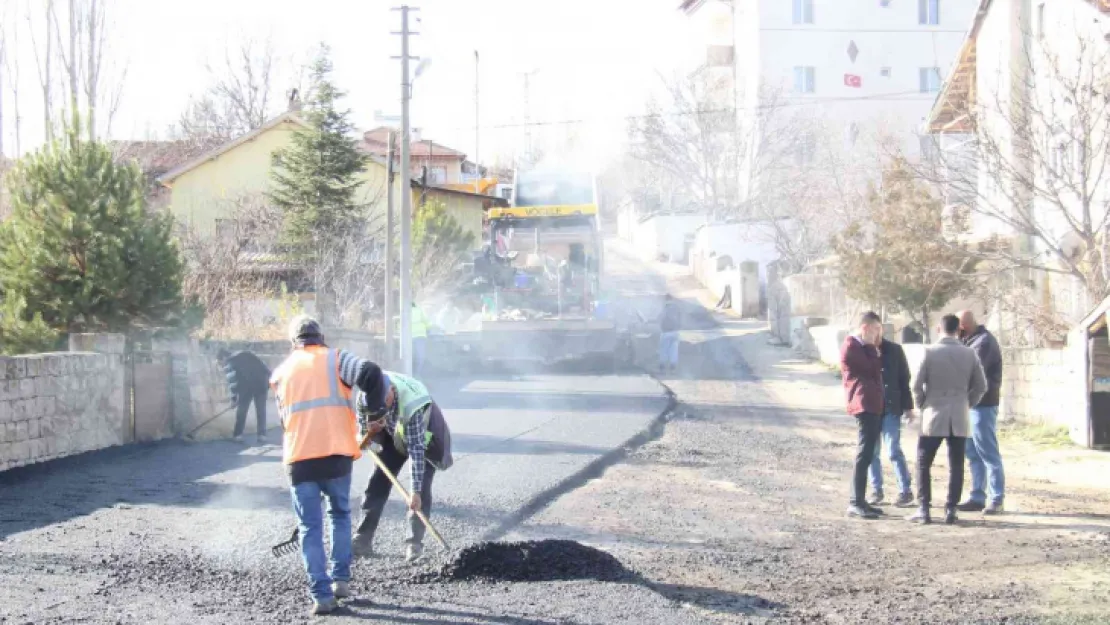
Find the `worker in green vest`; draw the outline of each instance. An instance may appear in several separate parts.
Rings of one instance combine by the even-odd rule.
[[[361,431],[361,446],[364,450],[374,442],[381,446],[379,456],[384,464],[395,477],[406,462],[410,460],[411,498],[408,503],[410,534],[406,542],[406,561],[412,562],[420,557],[426,528],[413,511],[420,509],[427,518],[431,515],[433,479],[437,470],[447,470],[453,463],[450,432],[442,414],[425,385],[413,377],[389,371],[383,373],[385,399],[384,406],[375,407],[369,404],[365,395],[360,393],[356,401]],[[362,501],[363,517],[356,531],[353,544],[354,554],[359,557],[373,556],[372,542],[382,513],[392,488],[392,482],[378,467],[370,477]]]
[[[412,304],[411,327],[412,337],[413,359],[412,372],[414,376],[421,376],[423,372],[423,366],[425,359],[425,354],[429,323],[424,311],[414,301]]]

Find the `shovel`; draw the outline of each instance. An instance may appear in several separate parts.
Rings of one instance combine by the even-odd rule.
[[[289,539],[273,546],[270,550],[275,558],[295,553],[300,549],[299,538],[299,528],[295,528]],[[403,495],[406,501],[411,501],[411,497],[392,472],[386,466],[373,448],[367,451],[377,466]],[[415,513],[431,534],[444,549],[450,551],[448,544],[421,510],[416,510]]]
[[[401,484],[396,477],[386,466],[372,446],[368,451],[369,454],[377,466],[403,495],[406,502],[411,502],[411,497],[407,491]],[[450,550],[449,545],[435,528],[430,521],[421,510],[417,509],[414,512],[427,529],[445,550]]]
[[[208,419],[195,428],[186,435],[185,438],[190,439],[201,429],[223,415],[236,407],[234,404],[217,413],[212,417]]]

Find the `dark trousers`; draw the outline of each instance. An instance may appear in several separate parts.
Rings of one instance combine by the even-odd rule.
[[[869,468],[874,456],[882,431],[882,415],[870,413],[861,413],[855,416],[858,429],[858,442],[850,498],[850,505],[866,505],[866,490]]]
[[[266,415],[267,393],[266,389],[254,394],[242,394],[238,398],[235,427],[233,432],[234,436],[241,436],[245,428],[247,413],[252,402],[254,403],[257,423],[257,435],[262,436],[266,431]]]
[[[379,467],[375,469],[367,484],[362,503],[363,517],[357,529],[357,534],[373,538],[392,488],[392,483]],[[396,449],[391,437],[382,433],[374,439],[383,446],[380,456],[385,466],[397,477],[408,460],[408,456]],[[421,509],[425,516],[430,518],[432,506],[432,485],[435,474],[435,467],[427,461],[421,492]],[[408,516],[410,528],[410,536],[406,542],[422,544],[426,529],[418,517],[410,512]]]
[[[954,508],[961,498],[964,478],[964,466],[966,438],[953,436],[941,437],[929,437],[923,436],[918,439],[917,458],[917,479],[919,487],[919,502],[922,507],[929,508],[931,501],[931,467],[942,441],[947,441],[947,446],[949,462],[949,483],[946,504],[946,508]]]

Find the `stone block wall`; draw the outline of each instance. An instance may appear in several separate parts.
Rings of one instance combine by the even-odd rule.
[[[153,342],[153,350],[171,352],[173,365],[174,429],[177,436],[184,436],[222,411],[227,411],[196,433],[193,438],[208,439],[230,436],[234,428],[235,410],[227,410],[230,404],[225,375],[215,356],[221,347],[231,351],[248,350],[254,353],[273,370],[290,354],[290,344],[285,341],[234,342],[203,341],[178,339]],[[329,345],[381,363],[385,345],[380,337],[365,332],[335,331],[327,333],[327,341]],[[267,424],[272,428],[279,424],[276,405],[271,394],[267,412]],[[255,419],[253,408],[248,415],[245,432],[250,435],[255,433]]]
[[[1085,442],[1087,425],[1088,399],[1086,376],[1085,350],[1079,349],[1030,349],[1003,349],[1003,380],[1001,392],[1000,420],[1014,420],[1031,423],[1049,423],[1068,427],[1073,439]]]
[[[121,354],[81,353],[52,353],[0,358],[0,470],[12,468],[130,442],[131,433],[125,368]]]

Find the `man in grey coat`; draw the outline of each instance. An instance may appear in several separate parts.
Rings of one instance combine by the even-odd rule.
[[[978,403],[987,389],[985,375],[974,350],[963,345],[957,337],[960,319],[954,315],[945,315],[942,320],[940,331],[942,335],[936,343],[928,347],[916,374],[913,389],[915,402],[921,412],[921,426],[917,452],[917,465],[920,509],[906,520],[930,524],[931,482],[931,467],[942,440],[947,442],[950,476],[945,509],[945,523],[952,524],[957,520],[956,510],[962,493],[964,475],[965,445],[970,433],[969,409]]]

